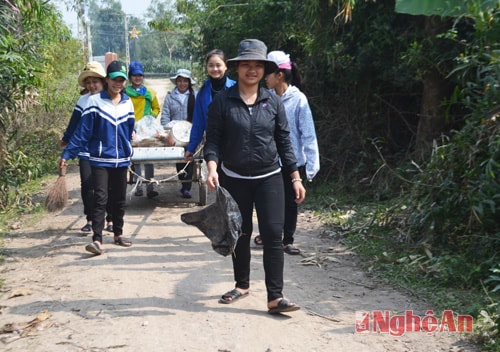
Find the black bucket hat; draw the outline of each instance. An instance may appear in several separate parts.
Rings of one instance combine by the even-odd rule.
[[[273,61],[267,59],[267,46],[261,41],[257,39],[246,39],[239,42],[238,52],[238,56],[234,58],[227,60],[227,64],[230,66],[235,65],[239,61],[248,61],[253,60],[265,62],[265,70],[266,74],[270,73],[275,72],[278,68],[277,64]]]

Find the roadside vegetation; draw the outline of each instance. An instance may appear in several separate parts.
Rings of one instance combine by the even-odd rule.
[[[142,33],[129,43],[131,59],[144,62],[148,74],[169,74],[182,67],[192,68],[199,83],[204,80],[203,55],[213,48],[220,48],[233,58],[240,39],[253,37],[264,40],[270,50],[285,50],[297,63],[306,81],[306,93],[313,109],[321,153],[321,170],[311,186],[306,206],[321,215],[327,230],[323,235],[343,242],[361,255],[367,271],[439,309],[451,309],[458,314],[470,314],[476,319],[474,340],[490,351],[499,351],[500,327],[500,188],[498,180],[500,160],[499,120],[500,116],[500,11],[498,1],[340,0],[275,1],[267,0],[244,2],[205,0],[153,1],[148,11],[148,21],[130,15],[127,21]],[[81,42],[71,36],[54,7],[34,0],[0,1],[0,78],[4,86],[0,95],[0,233],[7,232],[12,221],[24,213],[43,212],[43,206],[35,195],[56,172],[55,167],[60,150],[57,145],[79,94],[76,78],[85,61],[86,52]],[[83,4],[89,15],[95,56],[113,50],[121,58],[125,57],[124,14],[118,1],[66,0],[67,5],[80,12]],[[98,35],[114,40],[105,43]]]

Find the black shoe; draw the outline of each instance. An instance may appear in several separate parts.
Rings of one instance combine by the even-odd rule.
[[[150,199],[155,197],[159,195],[160,194],[156,191],[152,190],[153,191],[147,191],[147,197]]]
[[[135,193],[135,196],[143,196],[143,190],[141,189],[137,189]]]

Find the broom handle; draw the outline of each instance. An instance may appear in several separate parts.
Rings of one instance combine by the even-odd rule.
[[[66,163],[63,163],[59,169],[59,176],[64,176],[66,175],[67,167]]]

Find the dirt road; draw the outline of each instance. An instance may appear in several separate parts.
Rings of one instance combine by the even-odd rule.
[[[125,220],[125,237],[133,241],[132,248],[114,246],[109,232],[104,239],[104,255],[92,257],[83,247],[92,240],[78,230],[84,225],[77,168],[72,167],[67,176],[67,183],[70,193],[70,205],[59,214],[48,214],[34,224],[27,218],[20,219],[3,241],[5,260],[1,267],[1,276],[4,281],[0,299],[0,349],[4,351],[48,351],[52,352],[81,351],[148,351],[205,351],[209,352],[270,351],[396,351],[476,351],[455,333],[437,332],[429,335],[424,332],[410,332],[398,337],[385,333],[356,333],[356,311],[389,311],[391,315],[400,315],[411,309],[422,316],[432,307],[368,277],[358,266],[356,256],[327,233],[313,214],[305,212],[300,215],[296,242],[304,251],[304,256],[285,256],[285,294],[303,307],[300,311],[278,316],[267,315],[261,249],[253,248],[251,296],[231,305],[218,304],[220,295],[233,287],[231,260],[215,253],[202,233],[180,221],[180,214],[199,209],[195,201],[184,203],[177,184],[160,184],[160,197],[151,200],[129,194]],[[158,175],[173,174],[173,167],[165,166],[157,168]]]

